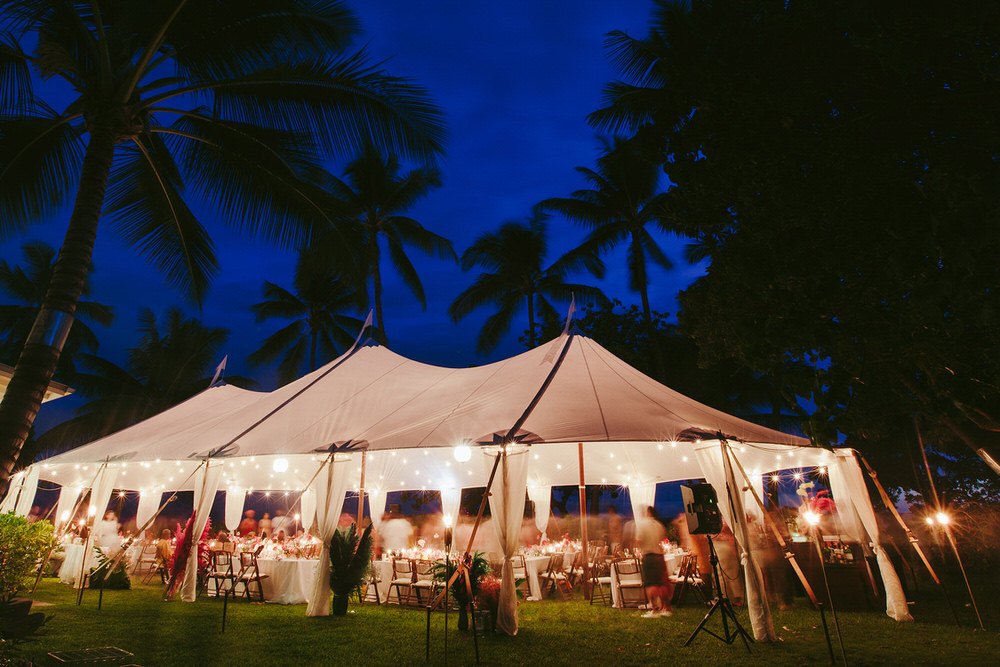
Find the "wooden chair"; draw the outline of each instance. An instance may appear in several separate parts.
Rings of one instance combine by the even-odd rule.
[[[379,586],[381,579],[381,572],[374,559],[372,559],[366,579],[362,586],[362,590],[360,602],[375,602],[377,605],[382,603],[381,595]]]
[[[528,580],[527,568],[525,556],[521,554],[515,554],[511,559],[516,587],[520,590],[525,597],[531,596]]]
[[[546,582],[545,586],[552,592],[556,592],[562,599],[571,599],[573,594],[573,590],[569,575],[566,571],[565,564],[565,554],[561,553],[555,553],[550,556],[547,571],[541,575]]]
[[[409,559],[399,558],[394,558],[392,562],[392,578],[389,584],[389,588],[386,601],[389,602],[394,589],[396,593],[396,604],[402,605],[408,604],[413,594],[414,573],[413,563]],[[404,587],[406,591],[405,603],[401,592]]]
[[[591,568],[591,592],[590,605],[594,604],[594,601],[599,599],[602,604],[606,606],[611,606],[612,602],[612,592],[611,561],[606,557],[596,559]]]
[[[612,564],[617,576],[617,589],[621,608],[646,606],[648,602],[642,580],[641,569],[638,559],[630,559],[618,560]]]
[[[224,550],[213,550],[210,555],[210,563],[205,582],[207,594],[217,596],[230,594],[235,589],[236,577],[233,554]],[[211,588],[214,583],[214,594]]]
[[[668,577],[669,581],[675,585],[671,599],[671,605],[679,605],[683,603],[687,590],[692,587],[702,600],[707,602],[708,598],[705,588],[705,583],[699,569],[697,556],[693,553],[682,557],[676,572]]]
[[[263,580],[268,578],[270,575],[260,573],[257,557],[262,547],[253,552],[240,552],[240,570],[236,578],[233,594],[236,595],[235,585],[241,585],[243,588],[243,596],[252,601],[256,593],[260,602],[264,602],[265,598],[263,588]]]
[[[158,563],[157,554],[157,548],[155,542],[144,542],[141,547],[139,554],[132,569],[132,574],[142,576],[151,576],[155,571]]]
[[[433,601],[438,590],[442,585],[434,579],[432,569],[434,566],[434,561],[420,560],[414,563],[414,573],[413,590],[415,594],[417,605],[424,605],[421,592],[428,592],[428,601]]]

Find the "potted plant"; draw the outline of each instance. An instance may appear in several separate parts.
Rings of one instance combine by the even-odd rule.
[[[347,614],[349,595],[362,584],[370,566],[373,547],[371,523],[359,536],[353,523],[349,528],[335,531],[329,545],[330,557],[330,587],[333,593],[332,609],[333,615],[343,615]]]
[[[35,632],[47,620],[43,613],[30,613],[32,603],[31,599],[15,598],[16,594],[29,582],[38,562],[53,546],[53,526],[45,521],[30,523],[23,517],[9,513],[0,515],[0,644],[21,642]]]
[[[468,570],[473,597],[480,591],[480,581],[491,572],[490,564],[482,552],[478,551],[469,556]],[[467,631],[469,627],[468,608],[470,602],[464,578],[460,577],[455,580],[451,588],[451,593],[459,606],[459,613],[458,630]],[[434,580],[444,584],[449,580],[457,567],[457,563],[453,561],[447,563],[438,561],[431,570]]]

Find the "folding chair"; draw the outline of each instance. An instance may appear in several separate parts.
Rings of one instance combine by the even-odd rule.
[[[235,589],[235,575],[233,554],[223,550],[213,550],[210,555],[210,565],[206,577],[206,588],[207,594],[216,596],[227,595]],[[214,583],[214,594],[211,588]]]
[[[617,576],[617,587],[619,601],[621,608],[647,606],[648,602],[642,581],[641,568],[637,559],[626,559],[617,561],[612,564]]]
[[[525,556],[521,554],[515,554],[511,559],[516,587],[522,592],[525,597],[531,596],[528,580],[526,561]]]
[[[546,572],[542,574],[542,578],[546,581],[546,587],[551,591],[558,593],[561,599],[571,599],[573,594],[573,589],[568,575],[565,569],[565,554],[561,553],[553,553],[549,559],[549,564]]]
[[[381,572],[374,559],[373,559],[370,565],[366,580],[363,584],[363,588],[361,591],[361,603],[374,601],[377,605],[382,603],[379,585],[381,578]]]
[[[264,602],[265,598],[263,588],[263,580],[268,578],[269,574],[260,574],[257,556],[263,547],[259,547],[255,552],[240,552],[240,571],[236,578],[236,585],[243,585],[243,594],[247,599],[252,601],[255,593],[257,594],[260,602]],[[234,587],[234,595],[236,595],[235,585]],[[256,591],[252,588],[256,586]]]
[[[406,591],[405,605],[409,603],[413,593],[414,573],[413,563],[407,559],[400,558],[392,560],[392,578],[389,585],[389,591],[387,595],[387,604],[390,600],[392,591],[395,590],[396,594],[396,604],[403,605],[404,603],[401,592],[401,588],[405,587]]]
[[[155,543],[146,542],[142,544],[139,555],[134,564],[132,570],[132,575],[147,576],[154,572],[157,566],[157,548]]]
[[[591,593],[590,604],[593,605],[595,600],[599,599],[602,604],[610,607],[612,603],[612,579],[610,569],[610,563],[607,557],[602,557],[595,560],[591,566]]]
[[[428,591],[428,600],[433,600],[437,591],[441,586],[438,582],[434,580],[432,569],[434,565],[433,561],[423,560],[419,560],[414,563],[414,574],[413,589],[415,593],[417,604],[422,605],[421,591]]]
[[[688,588],[693,588],[702,600],[707,602],[708,598],[704,588],[704,580],[699,570],[697,556],[693,554],[689,554],[682,557],[676,573],[668,577],[669,581],[675,585],[671,599],[671,605],[679,605],[683,602]]]

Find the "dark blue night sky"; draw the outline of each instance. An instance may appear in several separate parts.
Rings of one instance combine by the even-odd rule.
[[[613,28],[643,36],[651,7],[650,0],[572,0],[509,4],[476,0],[458,3],[441,0],[412,2],[392,1],[354,3],[371,51],[392,73],[410,77],[429,89],[446,114],[450,130],[443,167],[444,185],[411,210],[409,214],[450,239],[460,254],[476,236],[506,220],[526,216],[534,204],[547,197],[565,196],[582,185],[573,167],[593,164],[598,145],[596,134],[585,122],[586,114],[600,106],[602,86],[614,76],[603,48],[604,35]],[[424,312],[388,268],[385,292],[386,322],[394,350],[429,363],[464,365],[480,363],[518,352],[517,336],[527,326],[518,322],[515,330],[488,359],[475,354],[475,337],[487,311],[454,325],[446,314],[449,303],[473,278],[449,262],[423,258],[416,251],[411,255],[423,279],[429,302]],[[248,306],[259,300],[262,280],[289,284],[295,254],[239,235],[208,220],[222,267],[200,315],[209,324],[231,330],[229,372],[257,377],[264,389],[274,388],[270,374],[246,367],[245,358],[278,323],[255,324]],[[174,304],[194,309],[150,267],[105,228],[96,248],[92,298],[116,307],[116,323],[102,334],[101,355],[121,362],[124,350],[135,341],[136,312],[147,305],[159,312]],[[700,273],[700,268],[686,265],[681,257],[682,241],[674,238],[664,243],[678,267],[669,273],[652,267],[651,298],[655,309],[675,313],[675,294]],[[38,238],[59,246],[69,212],[0,243],[0,254],[10,262],[18,261],[20,244]],[[624,256],[620,253],[606,258],[609,270],[601,288],[627,303],[639,301],[626,287]],[[582,240],[581,229],[555,218],[549,228],[554,257]],[[75,401],[64,399],[44,407],[38,424],[42,429],[67,416]]]

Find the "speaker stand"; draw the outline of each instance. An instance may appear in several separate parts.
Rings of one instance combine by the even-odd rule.
[[[716,595],[708,612],[687,640],[683,646],[689,646],[700,632],[704,632],[728,644],[732,644],[738,636],[742,640],[747,651],[751,653],[750,644],[753,640],[740,623],[722,586],[719,570],[719,562],[712,536],[708,535],[710,562],[713,571]],[[723,630],[721,636],[706,626],[717,611],[721,615]]]

